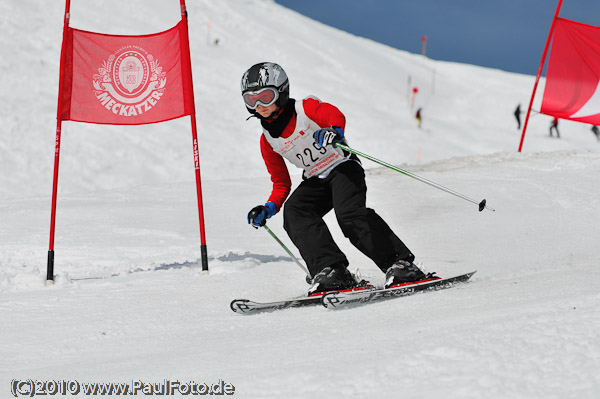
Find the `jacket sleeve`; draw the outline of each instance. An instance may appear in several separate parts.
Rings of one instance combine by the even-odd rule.
[[[264,136],[262,134],[260,143],[261,153],[268,171],[270,175],[273,186],[271,194],[268,201],[275,203],[278,212],[287,198],[291,190],[291,179],[285,162],[282,156],[275,152]]]
[[[304,110],[308,118],[312,120],[322,127],[336,126],[345,130],[345,125],[346,121],[344,115],[338,108],[331,104],[322,102],[315,98],[310,97],[303,100],[303,104]]]

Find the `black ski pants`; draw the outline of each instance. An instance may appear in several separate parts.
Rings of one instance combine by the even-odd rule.
[[[303,181],[285,203],[283,212],[284,218],[284,228],[299,251],[313,277],[325,267],[336,265],[348,266],[349,262],[344,254],[335,243],[323,218],[330,210],[334,209],[338,223],[343,233],[355,247],[372,260],[384,272],[398,259],[407,259],[411,261],[415,258],[408,248],[394,233],[382,218],[373,210],[366,207],[366,194],[367,190],[364,171],[358,162],[351,160],[336,166],[326,178],[313,177]]]

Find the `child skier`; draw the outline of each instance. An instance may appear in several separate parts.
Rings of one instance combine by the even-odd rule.
[[[336,142],[345,143],[345,116],[334,106],[311,96],[299,101],[289,97],[289,83],[287,75],[279,65],[271,62],[255,64],[244,73],[241,82],[242,96],[248,112],[260,120],[263,130],[260,142],[261,153],[273,183],[273,188],[266,204],[254,207],[248,214],[248,223],[256,228],[264,226],[267,219],[275,215],[283,206],[284,228],[302,256],[312,277],[312,284],[307,295],[321,295],[327,291],[357,288],[359,284],[347,269],[349,262],[335,242],[323,218],[331,209],[335,210],[337,220],[344,234],[356,248],[371,259],[386,275],[386,287],[422,280],[428,277],[413,263],[415,256],[374,210],[366,207],[366,190],[365,175],[358,158],[336,147]],[[291,188],[291,181],[284,159],[303,170],[303,181],[288,198]]]

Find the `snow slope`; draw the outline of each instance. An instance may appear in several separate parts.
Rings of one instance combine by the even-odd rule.
[[[221,379],[234,385],[236,398],[378,397],[429,398],[597,398],[600,394],[599,293],[591,283],[599,276],[597,249],[599,214],[600,152],[588,126],[561,121],[561,140],[548,138],[549,117],[533,116],[523,154],[516,153],[520,137],[512,113],[519,101],[525,109],[535,78],[472,66],[430,60],[338,31],[265,0],[188,1],[209,257],[210,276],[201,275],[189,118],[156,125],[125,127],[64,123],[56,238],[56,285],[44,287],[49,224],[59,51],[64,3],[50,2],[41,14],[34,0],[10,0],[0,3],[0,75],[0,127],[0,300],[0,397],[9,397],[12,379],[75,380],[82,382],[159,382],[167,379],[213,383]],[[367,161],[370,204],[408,244],[426,270],[448,275],[478,269],[471,285],[340,312],[308,307],[246,318],[229,311],[230,299],[274,300],[303,294],[307,288],[301,270],[266,233],[245,224],[246,211],[267,198],[271,186],[258,150],[259,129],[256,121],[249,121],[239,95],[239,80],[246,67],[265,59],[279,62],[290,75],[292,97],[301,98],[311,94],[338,105],[348,118],[347,135],[352,146],[478,200],[485,197],[496,212],[477,212],[476,206]],[[72,1],[72,26],[110,33],[140,34],[163,30],[177,23],[179,12],[177,1]],[[326,216],[334,235],[354,267],[375,283],[383,283],[383,274],[346,241],[331,215]],[[268,225],[289,245],[278,214]],[[412,111],[423,105],[424,127],[418,130]],[[408,88],[420,87],[412,110]]]

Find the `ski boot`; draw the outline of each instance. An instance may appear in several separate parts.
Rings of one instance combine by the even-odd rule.
[[[318,273],[315,276],[312,280],[312,285],[309,289],[308,296],[320,296],[329,291],[348,291],[360,289],[370,289],[375,288],[365,280],[357,279],[344,265],[335,265],[333,266],[326,267]]]
[[[419,282],[431,279],[440,279],[432,273],[424,274],[414,263],[404,260],[397,260],[386,272],[386,279],[385,288],[391,288],[407,284]]]

